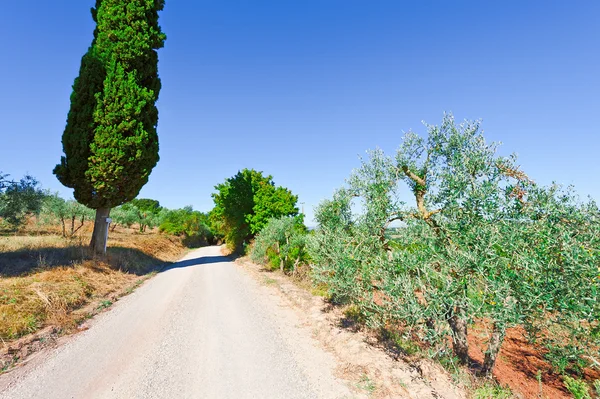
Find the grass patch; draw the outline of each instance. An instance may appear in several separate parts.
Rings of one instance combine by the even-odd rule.
[[[373,394],[377,388],[377,387],[374,381],[370,379],[370,378],[367,374],[363,374],[360,380],[357,385],[361,389],[365,390],[369,395],[369,396],[373,395]]]
[[[514,397],[512,391],[507,387],[503,387],[493,382],[486,382],[486,383],[475,389],[472,396],[473,399],[509,399]]]
[[[99,307],[98,305],[97,310],[102,310],[107,308],[113,305],[113,301],[109,300],[103,300],[102,302],[101,300]]]
[[[400,331],[387,328],[382,328],[379,332],[379,339],[386,347],[389,350],[393,353],[403,356],[408,356],[423,355],[422,349],[412,337],[405,335]]]
[[[179,239],[157,234],[136,234],[129,231],[111,232],[107,257],[101,260],[92,258],[81,239],[67,239],[52,235],[0,236],[0,339],[10,341],[52,325],[63,331],[69,331],[87,316],[76,313],[92,305],[91,312],[107,308],[121,295],[132,291],[166,262],[175,261],[186,251]]]
[[[330,295],[329,294],[328,288],[327,286],[323,284],[318,284],[320,285],[315,285],[311,286],[311,294],[315,296],[324,297],[322,298],[328,299]]]
[[[277,280],[265,276],[263,280],[263,283],[266,285],[275,285],[277,282]]]

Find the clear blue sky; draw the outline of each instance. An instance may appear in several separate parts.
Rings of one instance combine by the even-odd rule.
[[[154,198],[170,208],[190,204],[202,211],[211,209],[213,187],[242,168],[254,168],[273,175],[276,183],[290,188],[305,203],[309,221],[312,217],[312,208],[341,185],[365,150],[379,146],[391,154],[407,129],[424,132],[421,122],[438,123],[444,111],[452,111],[458,119],[482,119],[487,138],[504,142],[503,153],[518,152],[523,169],[537,182],[574,184],[580,193],[600,200],[600,140],[598,121],[600,114],[600,1],[356,1],[352,0],[252,1],[202,1],[168,0],[160,22],[169,39],[159,55],[163,88],[159,102],[160,161],[139,196]],[[50,172],[61,157],[61,137],[69,106],[69,95],[82,56],[91,42],[93,26],[89,10],[94,0],[65,0],[53,2],[10,1],[3,4],[0,13],[0,170],[17,178],[27,172],[37,177],[45,188],[70,196]]]

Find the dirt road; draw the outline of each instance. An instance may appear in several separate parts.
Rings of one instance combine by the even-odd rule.
[[[183,261],[161,273],[91,322],[90,328],[30,364],[0,377],[0,387],[6,387],[0,398],[61,398],[287,398],[335,398],[354,397],[346,385],[331,374],[336,364],[331,355],[321,349],[306,331],[297,327],[293,311],[270,302],[262,287],[237,266],[221,255],[218,247],[208,247],[191,252]]]

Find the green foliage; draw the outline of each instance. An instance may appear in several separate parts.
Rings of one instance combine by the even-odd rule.
[[[294,272],[300,263],[306,263],[308,258],[305,248],[307,230],[303,223],[303,217],[299,216],[293,217],[285,216],[283,217],[270,219],[264,228],[257,234],[250,256],[253,262],[261,264],[269,264],[273,269],[278,268],[283,271],[289,271]]]
[[[130,202],[121,206],[127,216],[128,219],[133,216],[134,222],[138,224],[140,233],[145,232],[147,227],[153,228],[158,226],[162,221],[164,215],[160,215],[162,209],[158,201],[150,199],[135,199]]]
[[[139,209],[142,212],[149,213],[158,214],[162,208],[160,205],[159,201],[151,199],[134,199],[129,203]]]
[[[565,386],[570,393],[572,394],[575,399],[592,399],[589,391],[589,387],[585,381],[573,378],[569,376],[564,376],[563,378]]]
[[[473,399],[508,399],[513,398],[512,391],[507,387],[503,387],[493,382],[489,382],[477,388],[473,393]]]
[[[564,343],[554,340],[550,340],[546,345],[547,351],[544,356],[546,360],[548,360],[554,371],[558,374],[564,374],[568,372],[580,375],[585,367],[588,366],[588,362],[585,357],[586,353],[586,349],[575,343]]]
[[[385,329],[381,329],[381,338],[386,341],[394,347],[396,351],[403,353],[404,355],[411,356],[417,354],[421,352],[421,348],[417,344],[410,336],[406,336],[398,332]],[[354,307],[356,314],[360,314],[360,311]],[[355,316],[354,319],[358,321],[360,316]]]
[[[298,214],[298,210],[296,206],[297,198],[288,189],[275,186],[271,176],[265,176],[260,172],[254,170],[244,169],[231,178],[226,179],[224,183],[215,186],[217,192],[212,194],[215,206],[211,214],[211,218],[223,235],[229,247],[233,249],[240,249],[243,243],[249,242],[268,222],[272,218],[277,218],[283,216],[294,216]]]
[[[27,175],[18,181],[14,181],[8,180],[8,175],[5,175],[0,172],[0,218],[9,225],[11,229],[17,228],[25,221],[28,216],[37,214],[40,212],[44,199],[47,194],[40,188],[39,183],[34,177]]]
[[[153,228],[160,225],[167,211],[163,209],[158,201],[150,199],[135,199],[130,202],[115,208],[111,212],[111,217],[113,221],[112,226],[113,231],[118,225],[130,227],[137,223],[140,233],[145,232],[148,227]]]
[[[501,157],[496,154],[497,144],[486,144],[477,122],[455,123],[451,115],[446,115],[440,126],[428,126],[428,138],[408,133],[394,158],[389,157],[379,150],[370,152],[369,157],[349,178],[347,186],[337,191],[332,200],[325,201],[315,210],[319,227],[307,244],[314,265],[313,277],[317,283],[327,285],[334,301],[356,305],[370,325],[383,326],[392,323],[431,345],[433,353],[445,353],[446,335],[452,338],[454,352],[461,362],[467,362],[468,326],[476,319],[488,320],[491,325],[483,369],[486,374],[492,369],[508,327],[522,325],[532,332],[544,330],[551,334],[537,337],[544,342],[551,340],[584,349],[576,358],[597,357],[600,311],[598,267],[600,259],[600,212],[594,202],[581,203],[569,188],[538,186],[516,167],[516,157]],[[407,185],[414,197],[413,207],[400,201],[402,191]],[[392,231],[388,229],[393,222],[401,224]]]
[[[213,242],[214,237],[209,227],[208,215],[198,211],[194,211],[191,206],[180,209],[166,211],[162,217],[162,221],[159,227],[160,231],[167,234],[175,235],[184,237],[186,245],[191,246],[196,246],[208,244]]]
[[[65,155],[54,171],[61,183],[74,189],[74,196],[81,203],[95,209],[114,207],[132,200],[147,181],[151,171],[158,161],[158,137],[156,131],[158,120],[158,112],[155,105],[161,86],[157,71],[157,50],[163,46],[165,38],[158,24],[158,12],[164,8],[164,1],[150,1],[98,0],[92,13],[96,26],[91,47],[82,59],[79,76],[74,82],[70,109],[63,137],[63,148]]]
[[[9,180],[8,179],[9,175],[8,174],[4,174],[1,170],[0,173],[0,190],[4,190],[7,187],[13,182]]]
[[[72,236],[83,226],[86,219],[89,220],[93,218],[94,212],[89,208],[88,208],[74,200],[65,200],[57,194],[55,194],[47,197],[44,201],[42,212],[43,219],[47,222],[60,224],[62,228],[62,233],[63,237]]]
[[[115,208],[111,210],[111,214],[112,224],[111,224],[113,231],[118,225],[123,226],[130,227],[139,222],[139,212],[138,208],[129,204],[126,204]]]

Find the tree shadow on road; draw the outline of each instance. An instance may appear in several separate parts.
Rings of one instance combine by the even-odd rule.
[[[231,262],[232,258],[225,256],[205,256],[196,258],[193,259],[185,260],[168,265],[166,265],[163,271],[179,268],[189,267],[202,265],[209,264]]]

